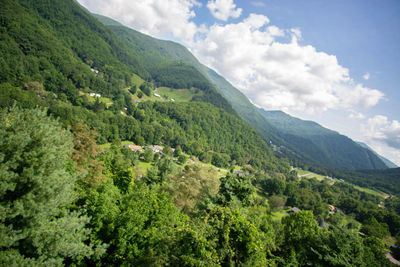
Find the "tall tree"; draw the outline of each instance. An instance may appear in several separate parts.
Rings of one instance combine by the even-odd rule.
[[[71,134],[61,128],[58,122],[46,115],[46,111],[38,109],[27,110],[14,107],[9,110],[3,110],[0,114],[0,249],[0,265],[6,266],[17,265],[60,265],[65,260],[79,260],[92,254],[93,250],[83,242],[88,238],[89,231],[83,227],[90,220],[79,211],[71,211],[68,207],[75,198],[74,187],[75,177],[70,171],[72,166],[70,158],[73,145]]]

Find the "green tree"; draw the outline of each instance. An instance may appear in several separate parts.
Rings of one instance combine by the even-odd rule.
[[[180,154],[178,157],[178,163],[182,165],[184,165],[186,163],[187,159],[187,158],[184,154]]]
[[[89,230],[83,227],[90,220],[79,211],[72,211],[67,207],[75,200],[74,183],[76,178],[71,171],[71,157],[73,142],[71,134],[61,128],[58,122],[47,116],[45,110],[25,110],[14,107],[9,110],[3,110],[0,114],[0,238],[0,265],[6,266],[17,265],[60,265],[65,259],[78,260],[93,254],[93,250],[83,242],[88,238]]]
[[[363,245],[361,237],[356,233],[344,228],[334,227],[332,228],[334,229],[321,231],[316,238],[313,244],[311,244],[312,249],[309,249],[316,255],[310,255],[307,260],[309,262],[316,266],[365,266],[363,260]],[[383,266],[381,265],[369,265],[373,262],[369,262],[367,266]]]
[[[278,178],[273,178],[271,179],[265,179],[262,184],[263,189],[268,193],[271,195],[273,194],[280,195],[285,191],[285,186],[286,186],[284,181]]]
[[[246,176],[237,177],[229,173],[227,176],[220,179],[221,182],[218,193],[217,198],[218,203],[225,205],[227,205],[233,201],[234,202],[238,200],[244,205],[247,206],[252,205],[254,201],[254,187],[251,182],[250,178]]]
[[[153,159],[153,154],[152,150],[148,149],[145,149],[143,156],[144,161],[147,162],[151,162]]]
[[[264,238],[255,225],[254,225],[238,210],[232,210],[227,207],[217,207],[210,210],[206,216],[208,239],[216,251],[219,261],[222,266],[267,266],[266,253],[266,249],[262,241]]]
[[[301,211],[282,218],[284,241],[282,247],[285,252],[283,256],[288,258],[295,255],[296,260],[301,267],[307,260],[308,256],[310,252],[309,249],[316,239],[318,232],[318,225],[314,218],[312,211]]]

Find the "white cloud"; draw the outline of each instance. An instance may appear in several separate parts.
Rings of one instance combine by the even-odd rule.
[[[197,1],[193,0],[140,0],[135,1],[129,0],[77,0],[92,12],[107,16],[121,22],[126,25],[144,33],[159,37],[167,37],[171,35],[176,38],[186,42],[190,42],[198,30],[197,25],[190,20],[196,16],[192,7],[201,5]]]
[[[369,80],[370,78],[370,73],[367,73],[363,75],[363,79],[365,80]]]
[[[264,2],[260,1],[251,1],[251,5],[255,6],[256,7],[265,7],[266,6]]]
[[[230,17],[235,18],[241,17],[240,16],[243,10],[240,8],[236,8],[236,6],[233,1],[234,0],[209,0],[207,4],[207,6],[210,11],[214,17],[220,20],[227,21]]]
[[[370,107],[376,105],[384,96],[382,92],[368,88],[360,84],[355,83],[349,75],[349,70],[338,63],[336,56],[320,52],[310,45],[304,46],[299,45],[297,41],[301,38],[301,30],[296,28],[284,31],[275,26],[270,26],[268,17],[261,15],[252,14],[247,18],[236,24],[219,25],[215,24],[209,28],[204,39],[199,40],[193,45],[192,50],[201,61],[216,70],[247,95],[255,104],[266,109],[280,109],[288,111],[303,111],[312,112],[333,109],[355,109],[359,107]],[[277,42],[276,37],[284,36],[292,40],[287,43]]]
[[[372,140],[378,141],[383,143],[391,147],[396,149],[400,149],[400,122],[396,120],[391,121],[385,116],[377,115],[372,118],[368,119],[367,123],[363,125],[362,129],[366,137]]]
[[[361,120],[365,118],[365,117],[362,113],[353,111],[349,114],[348,118],[354,120]]]

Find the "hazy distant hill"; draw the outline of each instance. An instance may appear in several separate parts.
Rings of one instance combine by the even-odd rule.
[[[305,121],[291,116],[281,111],[267,111],[260,109],[261,113],[265,116],[270,123],[278,129],[282,138],[293,146],[302,149],[302,154],[310,158],[319,165],[342,169],[356,170],[359,169],[385,169],[387,167],[379,157],[372,151],[361,146],[349,138],[334,131],[327,129],[316,123],[311,121]],[[302,138],[308,141],[307,143],[298,142],[298,138]]]
[[[371,151],[377,155],[386,165],[389,168],[398,168],[398,166],[394,163],[388,159],[380,155],[371,148],[366,144],[362,142],[357,142],[359,145]]]

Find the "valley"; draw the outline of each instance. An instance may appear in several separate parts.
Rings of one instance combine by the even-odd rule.
[[[388,168],[377,154],[346,137],[312,122],[303,121],[279,111],[260,110],[243,94],[219,74],[203,65],[182,45],[169,41],[159,40],[129,28],[107,17],[94,15],[72,0],[35,1],[21,0],[2,0],[0,15],[0,198],[0,266],[322,266],[391,266],[385,255],[393,244],[399,244],[400,224],[400,168]]]

